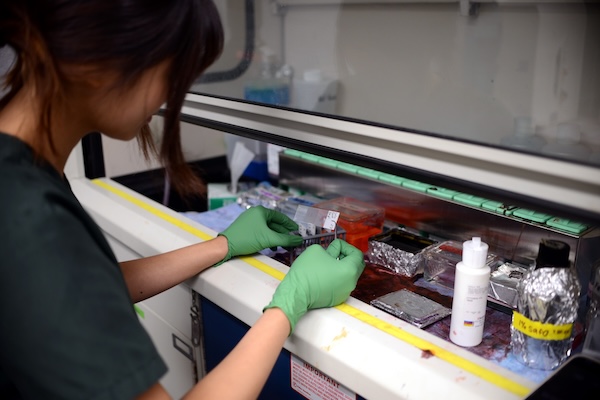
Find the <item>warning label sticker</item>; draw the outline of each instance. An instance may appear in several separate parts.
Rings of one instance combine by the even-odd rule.
[[[356,400],[356,394],[309,364],[292,354],[291,357],[291,387],[300,394],[311,400]]]

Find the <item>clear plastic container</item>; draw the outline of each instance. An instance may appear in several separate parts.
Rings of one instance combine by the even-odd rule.
[[[456,264],[462,260],[462,251],[463,243],[456,241],[445,241],[430,247],[424,250],[422,255],[424,260],[424,278],[430,281],[434,281],[438,284],[451,289],[454,288],[455,272]],[[504,261],[500,257],[492,253],[488,253],[486,264],[493,270]]]
[[[382,232],[385,214],[384,208],[365,203],[350,197],[340,197],[315,204],[313,207],[331,211],[336,211],[340,213],[339,218],[337,223],[346,231],[346,241],[364,252],[368,251],[368,242],[369,238]]]
[[[276,209],[281,202],[292,196],[292,194],[284,190],[265,183],[261,183],[256,187],[244,192],[240,193],[237,199],[237,203],[241,206],[247,208],[260,205],[270,209]]]
[[[302,205],[310,207],[317,203],[321,202],[324,200],[313,195],[308,194],[298,196],[290,197],[284,199],[278,203],[276,209],[294,220],[298,206]]]

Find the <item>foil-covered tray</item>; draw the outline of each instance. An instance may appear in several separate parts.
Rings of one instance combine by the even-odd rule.
[[[397,228],[372,237],[369,240],[366,255],[366,259],[370,262],[387,268],[401,275],[411,277],[423,273],[423,264],[422,251],[435,243],[434,241],[405,231]]]
[[[490,277],[490,281],[489,296],[509,306],[516,310],[518,298],[517,285],[524,275],[528,270],[528,268],[524,266],[508,262],[496,264],[492,269]]]
[[[398,291],[387,294],[371,301],[370,304],[420,328],[422,328],[440,320],[451,314],[452,310],[430,299],[415,293],[406,289],[403,289]]]

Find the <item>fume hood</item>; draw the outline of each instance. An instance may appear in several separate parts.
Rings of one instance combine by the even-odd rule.
[[[439,240],[461,241],[480,235],[500,257],[526,265],[533,260],[540,238],[552,238],[568,242],[583,288],[590,281],[592,264],[600,255],[600,49],[595,40],[600,34],[600,10],[596,4],[582,2],[356,1],[250,1],[218,1],[227,36],[224,55],[190,90],[180,117],[192,137],[203,139],[185,150],[202,159],[201,143],[222,140],[222,157],[227,151],[225,144],[241,140],[255,144],[256,163],[274,183],[306,193],[346,195],[386,209],[386,227],[398,227]],[[505,345],[487,352],[456,346],[436,331],[420,329],[354,296],[337,308],[309,312],[289,339],[265,391],[265,398],[292,395],[314,398],[431,398],[492,399],[523,398],[551,374],[517,366],[505,344],[510,314],[498,312],[505,328],[487,334]],[[186,372],[170,372],[165,383],[172,395],[179,398],[258,317],[289,267],[271,257],[259,255],[232,260],[140,305],[140,318],[150,331],[169,364]],[[148,197],[133,185],[123,185],[123,174],[110,173],[111,150],[104,142],[104,163],[109,171],[87,179],[75,166],[70,174],[73,191],[103,229],[121,260],[160,253],[216,236],[217,232]],[[99,143],[85,143],[87,160]],[[269,169],[269,157],[274,157],[278,169]]]

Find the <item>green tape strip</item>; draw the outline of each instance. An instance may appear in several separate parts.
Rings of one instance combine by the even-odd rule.
[[[134,309],[137,314],[143,319],[145,319],[145,314],[143,310],[138,306],[134,304]]]

